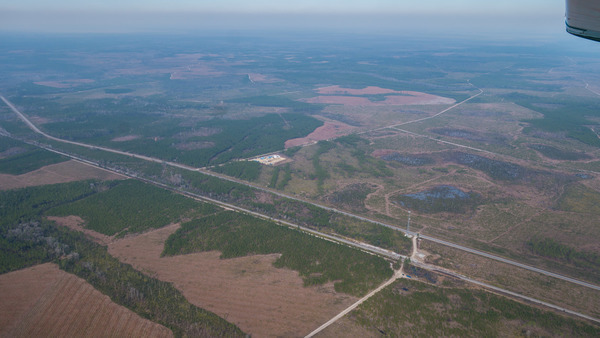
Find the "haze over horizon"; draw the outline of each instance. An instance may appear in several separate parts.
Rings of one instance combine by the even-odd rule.
[[[509,0],[499,3],[484,3],[473,0],[458,0],[450,1],[434,0],[418,1],[368,0],[288,1],[284,2],[265,0],[247,2],[239,0],[203,1],[177,0],[167,3],[155,0],[145,1],[88,1],[58,0],[50,3],[39,0],[25,0],[17,2],[0,3],[0,32],[85,33],[89,32],[110,33],[151,32],[191,32],[211,30],[262,30],[285,29],[304,31],[325,30],[352,32],[399,33],[421,32],[427,34],[496,34],[505,36],[524,35],[554,35],[564,33],[564,0],[531,0],[523,1]]]

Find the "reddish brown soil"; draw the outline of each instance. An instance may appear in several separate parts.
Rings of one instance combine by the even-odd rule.
[[[138,135],[128,135],[124,136],[118,137],[111,139],[111,141],[116,142],[122,142],[134,140],[140,138],[140,136]]]
[[[34,171],[25,174],[19,175],[0,174],[0,190],[6,190],[26,187],[69,182],[88,179],[112,180],[125,178],[123,176],[116,174],[97,168],[75,161],[68,161],[60,163],[46,166]]]
[[[33,82],[38,85],[56,88],[69,88],[77,86],[81,84],[94,82],[94,80],[90,79],[71,79],[73,80],[51,81],[47,81]]]
[[[305,137],[287,140],[285,143],[285,148],[288,148],[301,145],[307,144],[318,141],[326,140],[346,134],[350,131],[356,127],[340,122],[336,121],[326,121],[324,125],[316,129],[310,134]]]
[[[220,254],[216,252],[197,253],[172,257],[160,257],[166,238],[177,229],[178,225],[173,225],[134,237],[119,240],[109,245],[109,251],[112,255],[146,273],[162,280],[172,282],[185,296],[193,304],[214,312],[238,326],[247,333],[255,337],[304,336],[356,301],[355,297],[335,293],[331,284],[320,287],[305,287],[297,272],[286,269],[278,269],[271,266],[277,255],[260,255],[231,259],[219,259]]]
[[[79,231],[84,233],[89,239],[95,242],[103,245],[107,245],[113,241],[114,237],[105,235],[89,229],[84,228],[85,222],[81,217],[77,216],[67,216],[63,217],[51,216],[47,216],[47,220],[55,221],[58,225],[67,227],[73,230]]]
[[[120,337],[136,336],[173,337],[172,332],[165,327],[142,318],[126,308],[112,302],[109,297],[96,290],[84,280],[61,270],[55,264],[49,263],[0,275],[0,333],[2,337],[105,337],[109,336]]]
[[[362,89],[358,89],[344,88],[337,85],[332,86],[322,87],[317,89],[317,92],[321,94],[331,95],[334,94],[359,95],[370,95],[385,94],[389,94],[393,93],[400,94],[404,93],[404,92],[387,89],[374,86],[369,86]]]

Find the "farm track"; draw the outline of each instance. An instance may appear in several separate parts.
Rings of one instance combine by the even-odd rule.
[[[274,194],[278,196],[310,204],[317,207],[360,220],[376,224],[413,236],[419,235],[416,233],[407,231],[392,225],[370,219],[313,202],[304,200],[265,188],[253,185],[243,181],[216,174],[208,171],[172,162],[168,162],[146,156],[129,153],[113,149],[59,139],[40,131],[32,122],[4,97],[0,95],[1,99],[35,132],[55,141],[78,145],[92,149],[97,149],[154,162],[162,163],[171,166],[191,171],[196,171],[210,176],[229,181]],[[600,286],[563,275],[531,266],[481,251],[429,236],[421,235],[423,239],[505,263],[528,270],[600,291]],[[346,239],[336,236],[329,235],[282,220],[275,220],[287,226],[295,227],[304,231],[325,239],[357,248],[364,251],[389,258],[396,259],[404,258],[403,256],[375,246]],[[600,320],[541,301],[499,288],[461,276],[465,280],[513,296],[531,301],[564,311],[580,317],[599,322]],[[210,202],[254,215],[261,218],[274,219],[271,217],[232,205],[187,192],[177,190],[178,192],[188,196],[206,200]],[[48,150],[59,153],[95,166],[99,166],[98,164],[78,158],[72,155],[59,152],[53,149],[42,147]],[[481,92],[455,105],[436,115],[437,116],[483,93],[480,89]],[[172,190],[172,188],[160,183],[142,179],[150,183]],[[459,147],[470,148],[466,146],[455,144]],[[442,141],[446,143],[455,145],[451,142]],[[495,154],[486,150],[481,151]],[[404,130],[393,128],[400,131]]]

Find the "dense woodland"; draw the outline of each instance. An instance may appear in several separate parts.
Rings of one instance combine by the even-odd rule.
[[[86,223],[86,227],[90,229],[109,236],[115,235],[120,236],[130,233],[138,233],[150,229],[158,228],[185,218],[190,218],[196,215],[214,212],[216,208],[210,205],[197,202],[181,195],[134,180],[108,182],[100,185],[98,193],[79,200],[75,202],[62,205],[47,211],[47,215],[58,216],[79,215]]]

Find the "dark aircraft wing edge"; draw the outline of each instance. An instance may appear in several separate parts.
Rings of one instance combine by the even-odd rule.
[[[596,41],[600,41],[600,32],[596,31],[588,30],[580,28],[570,26],[567,20],[566,25],[566,31],[571,34],[580,37]]]
[[[595,0],[566,0],[566,11],[565,13],[566,19],[565,23],[567,32],[576,36],[596,41],[600,41],[600,2]]]

